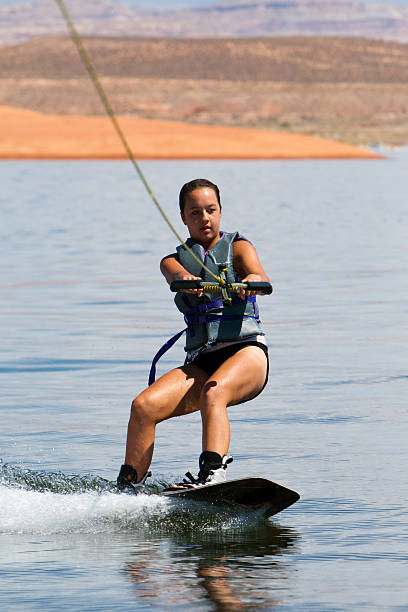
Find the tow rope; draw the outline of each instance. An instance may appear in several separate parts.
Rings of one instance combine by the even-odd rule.
[[[186,244],[173,225],[164,211],[148,182],[133,154],[128,142],[121,128],[94,66],[79,34],[73,22],[64,0],[55,0],[56,3],[65,21],[72,40],[87,71],[92,82],[122,144],[129,158],[152,201],[155,205],[164,220],[170,229],[184,247],[190,254],[222,287],[225,283],[225,280],[213,273],[197,256]]]

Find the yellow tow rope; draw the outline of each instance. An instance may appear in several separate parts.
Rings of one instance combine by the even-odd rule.
[[[163,219],[174,234],[194,259],[220,284],[224,286],[225,280],[213,273],[196,255],[186,244],[173,225],[167,216],[151,188],[133,154],[126,138],[118,122],[112,107],[99,79],[98,75],[85,48],[81,38],[75,27],[64,0],[55,0],[66,23],[68,29],[82,61],[99,96],[108,116],[111,120],[122,144],[130,160],[139,176],[151,199],[157,208]]]

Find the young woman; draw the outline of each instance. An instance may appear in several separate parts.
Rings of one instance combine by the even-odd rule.
[[[175,302],[187,321],[186,363],[166,373],[133,400],[128,428],[126,455],[117,480],[118,489],[136,492],[142,491],[153,455],[156,425],[164,420],[200,410],[202,422],[202,452],[199,459],[199,471],[196,479],[188,473],[189,482],[184,482],[177,486],[202,486],[226,480],[226,465],[233,460],[227,456],[230,440],[230,430],[227,408],[247,401],[258,395],[266,385],[268,374],[268,354],[257,310],[255,292],[243,291],[226,306],[217,294],[204,294],[200,288],[176,293]],[[228,282],[269,281],[252,244],[237,233],[220,232],[221,204],[218,186],[205,179],[197,179],[183,185],[179,197],[181,217],[190,234],[186,244],[211,271],[218,275],[223,268]],[[169,284],[175,280],[214,279],[181,244],[176,252],[163,258],[160,265],[161,271]]]

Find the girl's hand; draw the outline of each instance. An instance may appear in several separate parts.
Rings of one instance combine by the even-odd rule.
[[[261,282],[264,280],[261,275],[257,274],[248,274],[247,276],[240,281],[241,282],[245,283],[246,282]],[[257,294],[257,292],[256,291],[252,291],[241,289],[238,294],[238,295],[242,300],[246,297],[253,296]]]
[[[204,280],[200,277],[194,276],[188,273],[179,273],[174,280]],[[204,291],[201,287],[197,289],[184,289],[182,292],[198,295],[196,296],[200,298],[204,296]]]

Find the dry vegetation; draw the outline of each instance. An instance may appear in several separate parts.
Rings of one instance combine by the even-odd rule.
[[[90,38],[85,41],[116,112],[146,118],[276,129],[318,135],[355,144],[371,144],[379,142],[397,145],[408,143],[408,45],[361,39],[319,38],[267,38],[207,40]],[[49,113],[97,115],[104,112],[70,40],[56,37],[34,40],[23,44],[0,48],[0,104],[33,109]]]

